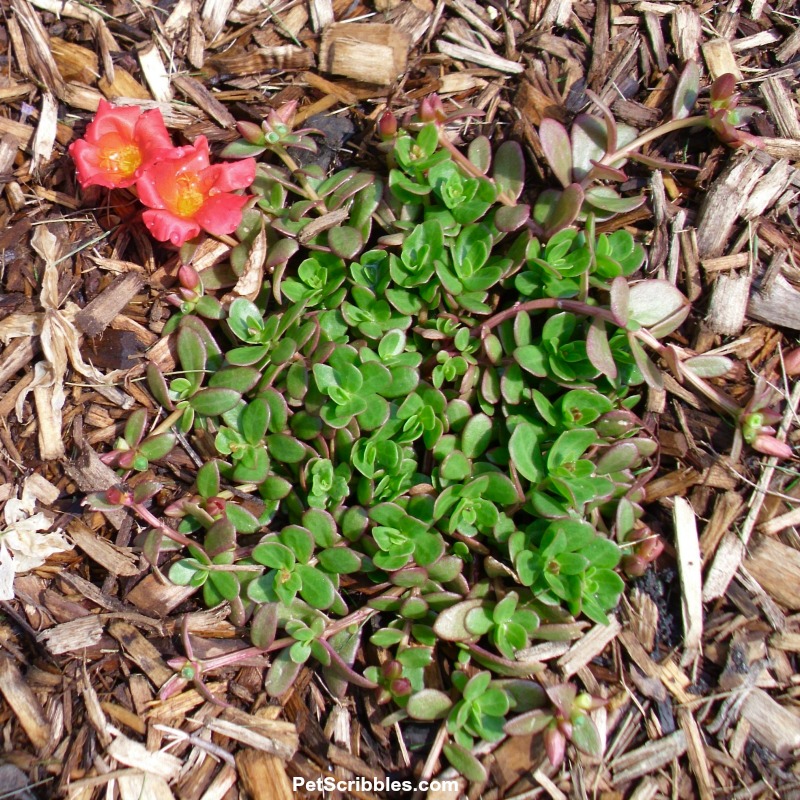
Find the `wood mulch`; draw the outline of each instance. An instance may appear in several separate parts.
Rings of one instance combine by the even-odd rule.
[[[85,359],[105,373],[122,370],[114,387],[97,386],[68,367],[61,410],[36,368],[46,363],[37,335],[8,337],[0,353],[0,501],[11,499],[24,483],[75,545],[14,582],[15,600],[0,604],[0,798],[291,800],[293,778],[419,778],[429,742],[404,740],[378,724],[381,715],[361,691],[334,705],[315,672],[306,670],[280,705],[269,703],[263,688],[264,658],[215,673],[206,683],[233,707],[213,705],[191,687],[163,702],[155,695],[173,672],[166,662],[182,654],[181,625],[187,625],[196,655],[207,659],[247,645],[222,613],[203,609],[185,588],[163,585],[133,545],[138,526],[125,512],[104,516],[81,507],[83,493],[111,486],[116,476],[96,458],[119,434],[131,408],[156,408],[139,379],[168,313],[162,297],[174,280],[176,257],[151,241],[103,191],[78,192],[67,148],[104,97],[161,109],[169,127],[190,141],[202,133],[216,146],[236,138],[234,120],[259,120],[285,100],[300,100],[299,120],[328,112],[351,119],[356,133],[339,156],[357,159],[387,105],[400,116],[431,92],[484,113],[464,125],[461,136],[515,137],[525,144],[534,183],[544,181],[545,166],[535,129],[545,116],[568,120],[587,105],[586,88],[594,90],[629,125],[646,128],[667,116],[678,70],[684,60],[697,59],[706,77],[733,71],[756,113],[753,131],[767,139],[763,152],[733,152],[706,133],[664,141],[665,154],[687,148],[700,173],[672,175],[633,170],[629,188],[646,188],[650,201],[644,209],[614,220],[649,243],[649,272],[672,279],[696,304],[684,347],[732,356],[737,369],[719,384],[745,400],[758,374],[773,382],[784,394],[782,435],[797,445],[799,387],[784,377],[781,356],[795,345],[800,323],[798,205],[800,31],[797,5],[786,0],[709,2],[528,0],[240,0],[162,3],[126,0],[93,6],[73,0],[3,0],[0,30],[0,322],[40,320],[43,255],[34,233],[43,224],[56,238],[59,300]],[[609,703],[595,715],[607,745],[602,760],[573,758],[556,774],[548,765],[539,739],[513,738],[483,752],[489,783],[426,795],[431,798],[703,798],[800,797],[800,543],[796,463],[758,457],[734,444],[732,427],[686,387],[667,379],[664,393],[649,392],[648,411],[660,430],[663,469],[648,488],[648,521],[670,544],[656,567],[636,582],[610,626],[591,627],[577,643],[539,645],[544,681],[574,680]],[[177,486],[190,479],[192,464],[177,457],[167,477]],[[215,243],[200,258],[223,259],[228,246]],[[371,798],[383,793],[357,792],[324,796]]]

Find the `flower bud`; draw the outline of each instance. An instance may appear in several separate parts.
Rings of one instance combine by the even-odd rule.
[[[226,500],[217,496],[206,499],[204,505],[204,509],[213,519],[223,515],[226,509]]]
[[[563,735],[558,729],[554,723],[543,732],[543,737],[546,754],[551,764],[554,768],[559,768],[565,758],[566,745],[566,741]]]
[[[728,101],[729,101],[735,90],[736,84],[736,79],[734,75],[730,73],[725,73],[717,78],[713,83],[710,89],[710,95],[712,103],[717,107],[722,107]]]
[[[390,685],[390,690],[394,697],[402,697],[410,695],[412,691],[412,687],[410,681],[406,678],[398,678],[400,679],[393,680]]]
[[[116,505],[125,505],[128,498],[127,493],[123,492],[119,487],[113,486],[105,491],[105,498],[108,503]]]
[[[421,102],[418,115],[421,122],[431,122],[442,123],[448,118],[440,97],[434,93],[424,98]]]
[[[180,266],[178,273],[178,278],[180,285],[184,288],[193,292],[201,286],[201,282],[199,274],[195,268],[187,263]]]
[[[381,668],[381,671],[384,678],[390,681],[401,678],[402,674],[402,665],[397,660],[391,660],[384,663]]]
[[[784,365],[787,375],[794,376],[800,374],[800,348],[796,348],[784,356]]]
[[[390,110],[386,110],[381,116],[378,122],[378,132],[381,139],[385,141],[393,138],[397,135],[398,127],[398,123],[394,114]]]
[[[788,459],[793,457],[793,449],[789,444],[779,441],[773,436],[762,434],[758,434],[752,444],[753,448],[758,451],[769,456]]]
[[[664,549],[664,542],[657,534],[652,534],[644,539],[636,546],[635,551],[636,556],[641,557],[645,562],[649,563],[654,561],[660,556]]]
[[[130,469],[133,467],[136,460],[136,450],[129,450],[119,454],[116,460],[119,468],[126,469]]]
[[[623,570],[628,577],[641,577],[647,570],[647,562],[639,555],[628,554],[623,557],[621,564]]]
[[[262,145],[265,143],[264,136],[264,132],[260,126],[254,123],[245,121],[236,122],[236,126],[239,132],[247,142],[257,145]]]

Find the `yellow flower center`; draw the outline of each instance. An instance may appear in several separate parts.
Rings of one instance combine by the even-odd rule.
[[[118,147],[109,147],[101,150],[99,156],[99,162],[102,169],[107,173],[125,178],[133,175],[142,162],[141,152],[135,144],[128,144]]]
[[[184,173],[177,176],[177,189],[174,212],[179,216],[187,218],[193,217],[200,209],[204,204],[206,197],[200,186],[199,176],[195,173]]]

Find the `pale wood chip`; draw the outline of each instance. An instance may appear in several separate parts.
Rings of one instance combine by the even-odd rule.
[[[90,615],[65,622],[47,629],[38,635],[38,639],[43,642],[51,654],[56,655],[83,650],[96,644],[101,640],[104,630],[104,622],[102,617],[95,615]]]
[[[689,709],[685,708],[678,708],[678,717],[681,728],[685,734],[687,746],[687,754],[690,767],[696,779],[700,800],[714,800],[714,783],[700,727]]]
[[[766,168],[752,153],[737,153],[722,173],[713,183],[702,200],[697,217],[697,238],[698,252],[701,259],[720,255],[730,239],[733,227],[743,210],[750,195],[756,187]]]
[[[726,73],[733,74],[737,81],[741,81],[743,77],[739,68],[729,40],[724,38],[716,38],[705,42],[702,46],[703,56],[712,78],[715,79]]]
[[[206,727],[219,734],[240,742],[247,746],[287,760],[291,758],[299,746],[298,735],[294,724],[288,722],[261,718],[233,708],[224,709],[220,719],[205,720]]]
[[[783,158],[792,161],[800,160],[800,141],[794,139],[782,138],[762,137],[762,144],[764,149],[767,154],[775,158]]]
[[[0,692],[31,742],[37,750],[42,750],[50,744],[52,733],[51,726],[46,717],[39,701],[15,663],[7,656],[0,654]]]
[[[42,102],[39,120],[32,142],[32,155],[30,170],[32,174],[37,174],[41,168],[49,162],[52,154],[56,138],[58,117],[58,106],[54,96],[46,91],[42,97]]]
[[[800,583],[797,578],[800,573],[800,552],[774,538],[757,535],[752,540],[749,552],[743,563],[745,567],[765,590],[777,601],[790,610],[800,610]]]
[[[140,771],[135,772],[132,770],[120,775],[117,779],[121,800],[174,800],[174,796],[164,778],[148,773],[144,774]]]
[[[743,206],[741,213],[742,217],[747,220],[752,220],[756,219],[773,206],[797,172],[785,158],[777,161],[759,181]]]
[[[705,259],[701,260],[701,264],[706,273],[722,272],[749,266],[751,261],[751,254],[744,252],[725,256]]]
[[[391,25],[380,23],[345,23],[335,23],[326,28],[320,45],[319,62],[322,70],[356,80],[381,85],[390,85],[405,71],[411,39],[405,32],[396,30]]]
[[[202,7],[201,17],[203,30],[208,39],[211,43],[222,31],[230,15],[234,4],[234,0],[205,0]]]
[[[557,665],[562,672],[565,678],[569,678],[589,663],[605,649],[611,641],[615,639],[622,628],[616,616],[611,616],[608,625],[598,624],[585,634],[558,660]]]
[[[698,59],[698,50],[701,33],[701,23],[698,12],[694,7],[688,4],[682,3],[676,6],[670,17],[671,35],[678,57],[681,62]]]
[[[474,48],[452,43],[440,39],[435,43],[438,51],[456,60],[461,60],[481,65],[502,73],[519,74],[526,70],[523,64],[500,57],[488,50]]]
[[[784,81],[773,76],[762,82],[759,88],[765,100],[768,109],[774,118],[781,136],[790,139],[800,139],[800,122],[798,118],[797,107]]]
[[[172,92],[170,84],[170,79],[157,46],[153,43],[149,43],[138,50],[138,57],[142,73],[154,99],[159,102],[168,102],[172,100]]]
[[[166,616],[190,597],[197,591],[197,587],[183,586],[161,581],[152,573],[145,576],[127,595],[126,599],[141,610],[158,617]]]
[[[750,295],[752,276],[748,272],[720,274],[714,282],[712,293],[706,318],[706,322],[710,330],[719,335],[739,336],[744,326]]]
[[[615,783],[620,784],[641,778],[658,770],[684,754],[687,746],[685,733],[680,730],[661,739],[653,741],[639,748],[624,754],[613,761],[611,767]]]
[[[776,60],[780,63],[785,63],[791,59],[800,49],[800,28],[798,26],[777,50],[775,53]]]
[[[142,744],[131,739],[117,731],[114,740],[107,749],[107,754],[121,763],[168,780],[174,779],[180,771],[182,763],[179,758],[163,751],[151,752]]]
[[[335,18],[332,0],[309,0],[309,8],[311,19],[312,28],[315,33],[319,33],[333,23]]]
[[[79,519],[74,519],[67,525],[67,530],[73,542],[94,561],[109,571],[111,575],[130,576],[138,575],[141,571],[138,558],[131,548],[122,548],[110,542],[88,527]]]
[[[236,762],[239,774],[244,790],[248,792],[254,800],[294,800],[295,796],[283,762],[279,757],[250,749],[240,749],[236,755]]]
[[[229,129],[235,127],[236,121],[234,117],[204,84],[188,76],[178,76],[173,79],[173,84],[209,116],[224,128]]]
[[[742,706],[741,716],[750,724],[752,737],[781,758],[788,758],[800,748],[800,716],[778,703],[762,689],[754,688],[749,693]]]

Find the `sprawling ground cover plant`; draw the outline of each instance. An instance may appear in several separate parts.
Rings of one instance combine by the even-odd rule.
[[[224,157],[260,159],[229,266],[197,273],[186,257],[172,301],[180,308],[164,332],[174,337],[178,363],[169,376],[149,367],[149,386],[167,415],[152,429],[143,411],[133,416],[107,462],[120,470],[121,486],[90,499],[94,506],[129,505],[149,525],[143,552],[176,583],[200,588],[208,606],[228,603],[235,625],[249,625],[252,649],[204,663],[193,658],[190,641],[166,692],[209,671],[256,652],[274,653],[266,684],[271,695],[282,695],[308,660],[318,661],[334,694],[343,694],[349,682],[374,691],[391,722],[442,720],[445,757],[465,775],[476,780],[484,775],[472,747],[513,734],[543,731],[551,762],[561,763],[567,742],[596,755],[601,744],[590,715],[597,702],[568,685],[543,689],[532,678],[542,666],[525,653],[538,640],[572,640],[590,622],[606,623],[624,588],[621,573],[641,574],[662,546],[641,521],[643,488],[655,466],[658,445],[635,412],[645,385],[661,386],[661,374],[647,350],[748,425],[748,442],[769,434],[757,407],[744,414],[702,380],[727,369],[725,358],[684,359],[660,340],[681,325],[690,307],[678,290],[666,281],[636,278],[646,253],[625,230],[598,234],[595,222],[640,204],[609,186],[625,177],[620,167],[658,132],[634,136],[620,130],[607,110],[577,118],[571,132],[551,121],[540,130],[544,152],[561,186],[529,204],[520,145],[475,138],[464,155],[447,138],[447,113],[438,98],[428,98],[404,127],[387,114],[378,125],[388,168],[380,174],[348,167],[329,176],[296,167],[290,147],[314,148],[313,131],[292,131],[292,106],[273,112],[261,127],[246,123]],[[167,525],[149,507],[162,487],[150,468],[186,435],[206,457],[191,492],[166,507]],[[696,95],[696,75],[690,67],[680,82],[674,117],[660,132],[704,123],[737,142],[731,85],[716,86],[708,116],[686,117]],[[199,146],[158,161],[142,198],[175,166],[206,150]],[[218,291],[254,270],[269,277],[250,295]]]

